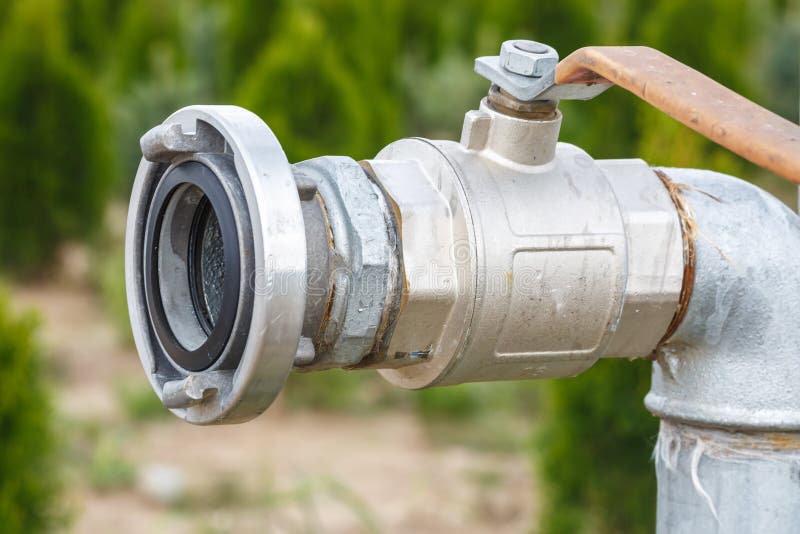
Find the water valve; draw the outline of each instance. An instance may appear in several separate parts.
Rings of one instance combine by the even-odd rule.
[[[476,70],[493,82],[487,97],[466,115],[460,142],[405,139],[389,144],[372,159],[357,161],[345,156],[324,156],[291,165],[267,124],[250,112],[234,106],[194,106],[181,109],[144,135],[141,141],[143,155],[132,193],[126,238],[126,282],[133,333],[143,365],[161,401],[179,417],[196,424],[240,422],[264,412],[282,388],[290,371],[314,372],[332,368],[377,370],[391,383],[408,389],[477,381],[575,376],[603,357],[644,357],[675,330],[688,303],[689,236],[678,193],[666,177],[639,159],[598,161],[576,146],[557,142],[562,116],[557,106],[560,99],[590,99],[619,81],[575,71],[560,84],[560,68],[576,63],[572,55],[559,65],[557,52],[544,44],[520,40],[504,43],[499,56],[476,60]]]

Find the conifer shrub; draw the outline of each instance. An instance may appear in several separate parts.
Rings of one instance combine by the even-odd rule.
[[[103,104],[91,80],[66,51],[65,37],[59,16],[60,3],[53,0],[33,0],[13,3],[9,20],[0,38],[0,207],[0,267],[26,274],[40,270],[52,259],[59,244],[65,240],[83,238],[97,230],[102,217],[107,193],[112,182]]]
[[[543,534],[590,533],[651,533],[655,527],[656,483],[655,470],[651,457],[658,431],[658,420],[644,409],[643,400],[649,388],[651,363],[647,360],[606,359],[600,361],[592,368],[576,378],[547,380],[546,404],[542,411],[542,420],[534,447],[534,453],[544,488],[542,494],[547,502],[542,506],[543,514],[540,530]]]
[[[30,315],[19,316],[12,313],[5,293],[0,290],[0,519],[1,531],[9,533],[33,533],[51,530],[60,520],[57,500],[59,485],[57,475],[54,436],[51,424],[51,412],[46,389],[42,379],[41,352],[35,341],[36,319]]]

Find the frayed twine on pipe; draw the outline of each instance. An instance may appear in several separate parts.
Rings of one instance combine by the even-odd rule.
[[[719,461],[742,462],[758,461],[800,463],[800,438],[793,434],[779,433],[750,433],[705,429],[662,421],[653,456],[657,468],[663,467],[672,472],[678,471],[679,456],[684,447],[691,447],[690,466],[690,476],[694,489],[707,505],[718,524],[719,518],[715,504],[700,480],[699,467],[703,458],[712,458]]]
[[[682,193],[684,186],[671,180],[663,170],[653,169],[666,188],[676,208],[679,218],[683,240],[683,249],[684,269],[681,290],[677,309],[660,343],[666,342],[675,332],[686,314],[694,285],[696,265],[696,251],[695,242],[697,231],[694,213]]]
[[[702,439],[698,439],[692,452],[691,459],[691,478],[693,486],[697,492],[705,501],[718,524],[720,523],[719,517],[715,506],[710,496],[701,484],[699,477],[699,467],[700,461],[706,449],[706,444]]]
[[[653,169],[656,174],[664,184],[677,208],[683,233],[684,233],[684,239],[693,241],[702,238],[718,251],[725,260],[732,263],[727,254],[715,243],[700,232],[697,226],[695,213],[683,193],[689,191],[704,195],[718,203],[724,203],[723,199],[713,194],[689,184],[678,183],[670,179],[663,169]],[[695,247],[690,243],[685,243],[685,247]],[[694,250],[684,252],[694,255]]]
[[[694,445],[691,456],[690,475],[694,489],[706,503],[715,519],[719,524],[719,517],[712,499],[702,485],[699,478],[699,465],[703,455],[707,449],[705,440],[699,436],[681,430],[677,426],[662,422],[656,446],[653,455],[657,468],[662,465],[671,471],[676,471],[680,453],[684,443]]]
[[[653,168],[654,172],[664,185],[668,192],[677,212],[681,228],[683,240],[683,248],[684,270],[678,305],[675,313],[664,335],[660,341],[659,346],[666,344],[677,330],[687,313],[695,283],[697,255],[696,240],[702,238],[718,251],[725,260],[732,263],[730,259],[719,246],[701,234],[697,225],[695,213],[684,194],[687,191],[697,192],[706,196],[719,203],[724,203],[721,198],[688,184],[679,183],[672,180],[663,169]],[[658,349],[649,357],[654,360],[658,358]]]

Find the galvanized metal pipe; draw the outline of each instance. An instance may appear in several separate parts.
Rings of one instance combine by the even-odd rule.
[[[800,523],[800,436],[796,433],[735,432],[674,423],[664,420],[661,426],[655,459],[658,490],[657,533],[785,533],[796,532]]]
[[[653,368],[652,388],[644,401],[649,409],[663,420],[656,453],[658,482],[658,533],[720,532],[796,532],[800,523],[800,346],[800,269],[800,218],[778,200],[751,184],[714,172],[666,168],[665,173],[679,185],[691,211],[696,267],[694,287],[686,316],[674,335],[659,348]]]

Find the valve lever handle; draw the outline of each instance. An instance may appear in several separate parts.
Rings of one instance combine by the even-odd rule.
[[[591,46],[576,50],[558,64],[555,73],[555,84],[615,84],[629,91],[697,132],[746,159],[791,181],[800,184],[800,127],[758,105],[701,73],[654,49],[640,46]]]

